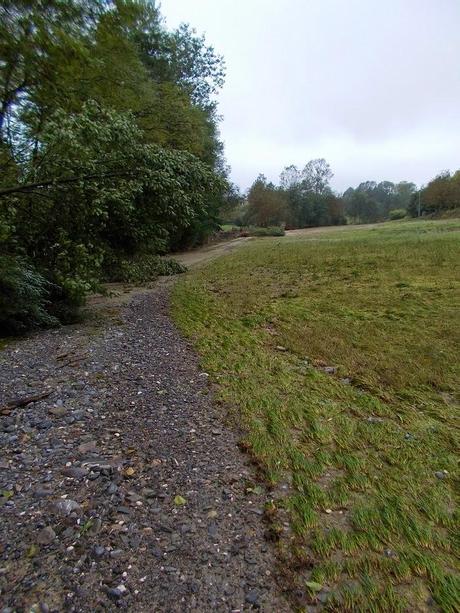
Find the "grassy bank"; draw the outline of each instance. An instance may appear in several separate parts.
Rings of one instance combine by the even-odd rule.
[[[194,340],[208,372],[219,385],[220,399],[233,410],[246,432],[245,445],[258,461],[273,489],[273,501],[266,504],[274,535],[279,535],[280,556],[291,570],[291,578],[299,590],[298,603],[321,601],[331,611],[459,610],[458,521],[454,493],[457,473],[458,425],[459,271],[460,221],[393,222],[368,229],[325,229],[320,233],[252,241],[237,252],[189,274],[176,285],[173,303],[175,317],[182,330]],[[282,531],[281,519],[286,511],[290,514],[291,532]]]

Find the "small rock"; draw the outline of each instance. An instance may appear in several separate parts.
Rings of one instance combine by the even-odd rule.
[[[436,477],[441,480],[445,479],[447,477],[448,473],[446,470],[441,470],[443,471],[436,471],[435,474]]]
[[[74,467],[69,467],[62,470],[62,474],[65,476],[76,479],[81,479],[87,475],[88,475],[88,470],[85,469],[81,467],[73,466]]]
[[[37,542],[42,545],[47,545],[54,541],[56,537],[56,534],[51,526],[49,526],[44,528],[38,533],[37,538]]]
[[[336,368],[338,367],[327,366],[323,369],[325,373],[330,374],[336,374],[338,369]]]
[[[100,530],[102,526],[102,522],[100,518],[96,517],[91,519],[91,524],[89,530],[88,528],[88,533],[93,536],[99,533]]]
[[[96,558],[100,558],[103,557],[106,551],[104,547],[97,545],[96,545],[93,550],[94,555]]]
[[[81,515],[82,510],[80,506],[77,502],[70,499],[62,499],[55,503],[55,510],[62,515],[67,516],[74,512]]]
[[[286,352],[287,350],[287,348],[283,346],[279,345],[275,347],[276,350],[282,352]]]
[[[53,492],[49,490],[42,488],[38,488],[33,492],[33,496],[36,498],[42,498],[50,496]]]
[[[117,508],[117,512],[123,514],[130,514],[131,512],[131,511],[128,507],[124,506],[120,506],[118,507]]]
[[[48,409],[48,413],[56,417],[62,417],[66,415],[67,414],[67,410],[65,407],[61,406],[56,406]]]
[[[259,601],[259,597],[258,593],[254,590],[250,590],[246,595],[245,597],[245,601],[249,604],[253,605],[254,607],[259,608],[260,604]]]
[[[122,598],[122,596],[126,593],[127,589],[124,585],[120,585],[115,588],[108,588],[106,591],[107,595],[112,599],[116,601]]]
[[[211,538],[216,538],[216,537],[218,533],[217,525],[213,522],[209,524],[207,529],[208,533]]]
[[[90,441],[85,443],[81,443],[78,447],[78,451],[79,453],[84,454],[95,450],[97,445],[95,441]]]
[[[109,495],[115,494],[118,490],[118,486],[113,482],[110,482],[106,490]]]

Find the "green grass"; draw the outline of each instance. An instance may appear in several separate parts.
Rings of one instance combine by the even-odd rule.
[[[260,465],[272,490],[273,502],[267,506],[284,566],[291,568],[292,585],[305,590],[310,603],[327,590],[326,611],[391,611],[460,610],[458,509],[455,495],[458,478],[459,285],[460,221],[393,222],[368,229],[330,229],[302,236],[255,240],[233,253],[187,275],[175,286],[173,313],[182,330],[193,339],[202,357],[203,365],[219,385],[219,397],[246,431],[244,444]],[[288,511],[293,531],[281,531],[281,520]],[[338,369],[332,375],[324,371],[325,366]]]

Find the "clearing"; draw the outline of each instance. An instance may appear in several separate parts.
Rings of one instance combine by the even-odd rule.
[[[218,259],[180,279],[173,292],[173,313],[181,329],[191,338],[202,356],[202,366],[218,385],[218,397],[246,432],[244,442],[272,490],[266,501],[265,510],[299,607],[320,606],[336,611],[460,611],[458,508],[455,504],[455,485],[458,479],[459,271],[460,221],[393,222],[365,228],[331,228],[295,232],[283,238],[256,239],[225,258]],[[290,518],[292,533],[282,529],[287,513]]]

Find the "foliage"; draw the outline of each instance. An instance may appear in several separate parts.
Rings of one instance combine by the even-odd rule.
[[[232,219],[226,218],[240,225],[253,224],[260,226],[275,225],[284,225],[289,228],[300,228],[312,226],[331,225],[336,225],[345,223],[342,200],[336,196],[329,187],[329,181],[333,175],[329,165],[324,159],[315,159],[307,163],[301,172],[292,165],[284,169],[280,176],[280,185],[276,186],[272,183],[268,182],[264,175],[260,174],[248,192],[246,210],[234,209]]]
[[[143,254],[130,259],[125,259],[115,258],[113,262],[108,261],[105,266],[105,271],[104,278],[108,281],[113,281],[131,283],[142,283],[154,280],[159,276],[166,276],[178,274],[185,272],[186,268],[182,265],[174,260],[161,257],[157,255],[147,255]]]
[[[57,320],[47,313],[46,308],[50,288],[49,284],[42,275],[18,258],[2,255],[0,259],[0,335],[12,334],[18,335],[29,329],[39,327],[49,327],[57,325]]]
[[[404,209],[393,209],[389,211],[389,219],[392,220],[398,220],[402,219],[407,216],[407,211]]]
[[[216,228],[227,185],[214,96],[224,81],[224,60],[186,24],[171,32],[165,29],[160,12],[154,4],[140,0],[45,0],[13,2],[8,0],[0,8],[0,240],[2,250],[36,266],[52,285],[51,300],[61,307],[80,304],[86,293],[97,288],[110,266],[122,275],[137,274],[125,262],[203,241]]]
[[[460,587],[456,560],[458,512],[455,508],[456,482],[458,478],[456,419],[457,413],[459,328],[454,305],[459,293],[458,254],[460,227],[458,221],[385,223],[374,229],[329,229],[288,238],[253,242],[181,280],[174,293],[173,312],[179,325],[195,342],[207,371],[218,386],[220,400],[235,410],[235,420],[246,432],[244,443],[272,483],[275,498],[271,510],[274,534],[283,533],[284,512],[289,511],[293,534],[278,543],[293,580],[292,592],[305,589],[305,581],[324,586],[335,604],[333,610],[424,610],[430,597],[442,611],[458,610]],[[290,483],[290,489],[275,486]]]
[[[247,196],[248,205],[245,217],[246,223],[265,227],[277,224],[286,220],[287,214],[286,200],[282,191],[271,183],[268,182],[264,175],[259,175],[251,187]]]
[[[405,210],[409,207],[411,199],[416,189],[415,184],[405,181],[395,184],[389,181],[383,181],[379,183],[372,181],[367,181],[360,184],[356,189],[348,188],[343,195],[346,214],[354,221],[361,223],[366,223],[380,221],[391,218],[390,211],[396,209],[401,209]]]
[[[246,236],[263,237],[272,236],[279,237],[285,235],[285,231],[283,227],[279,226],[268,226],[264,227],[249,227],[244,229],[242,233]]]
[[[439,213],[460,208],[460,169],[453,173],[443,172],[430,181],[426,187],[420,190],[417,194],[413,194],[409,207],[409,213],[415,217],[419,214],[428,214]]]

